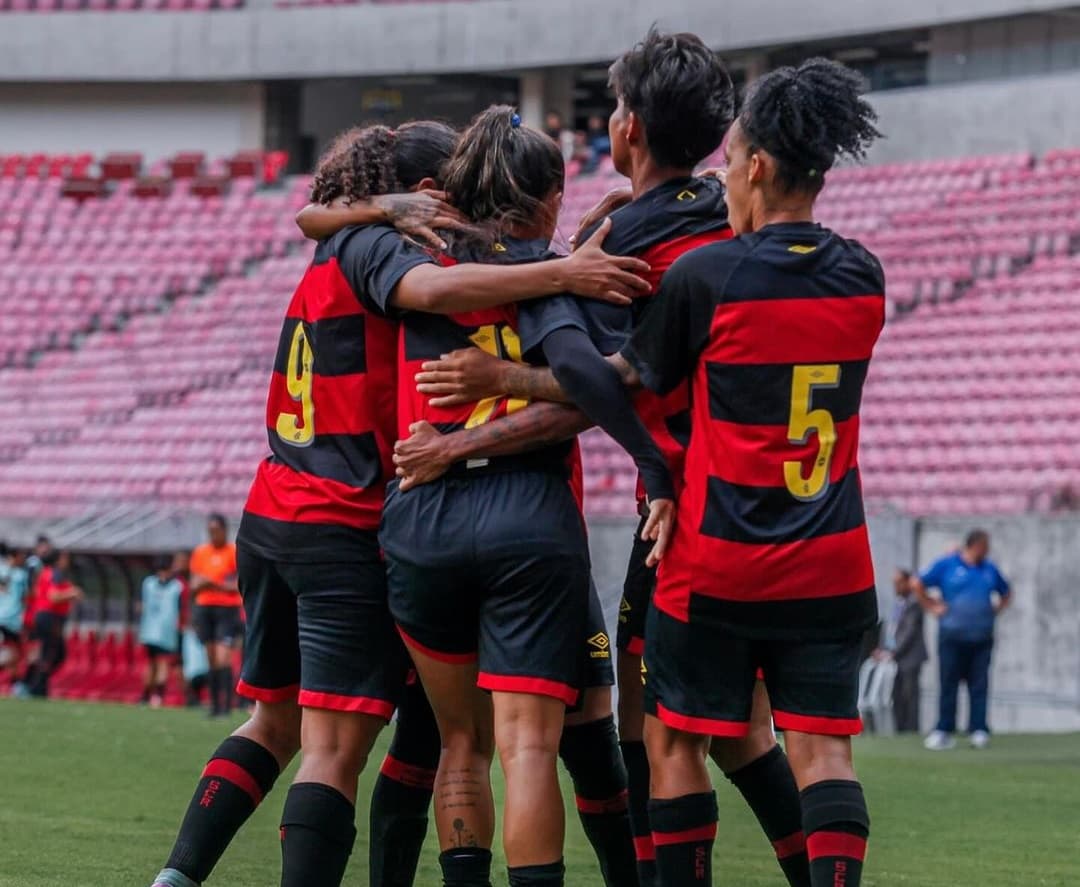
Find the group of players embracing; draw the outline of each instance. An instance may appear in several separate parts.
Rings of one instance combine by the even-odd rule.
[[[874,586],[857,466],[858,411],[867,365],[884,320],[884,280],[874,256],[812,221],[826,173],[841,156],[860,157],[878,134],[857,75],[824,59],[774,71],[751,85],[736,119],[732,83],[722,64],[695,35],[651,33],[611,67],[613,162],[632,187],[589,213],[568,258],[549,253],[565,182],[560,148],[504,106],[489,108],[462,134],[434,121],[354,130],[339,138],[321,161],[300,227],[319,245],[286,313],[268,398],[270,457],[259,466],[238,534],[238,571],[248,625],[240,693],[256,701],[253,716],[219,746],[203,772],[157,887],[195,887],[206,880],[229,843],[298,751],[304,752],[281,817],[282,887],[337,887],[354,843],[357,781],[381,728],[398,712],[395,733],[371,799],[369,885],[412,886],[433,803],[445,887],[490,886],[495,815],[489,772],[496,750],[505,776],[502,841],[512,886],[564,884],[564,809],[556,771],[561,757],[573,781],[580,818],[607,887],[710,885],[718,807],[706,763],[710,755],[754,810],[791,886],[857,887],[870,823],[852,763],[860,637],[877,620]],[[590,572],[576,434],[596,424],[631,454],[639,470],[641,523],[628,568],[618,636],[619,719],[613,717],[611,648]],[[693,176],[724,140],[726,174]]]

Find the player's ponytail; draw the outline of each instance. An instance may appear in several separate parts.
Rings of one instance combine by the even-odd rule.
[[[867,85],[860,74],[836,62],[816,57],[797,67],[783,67],[763,76],[752,85],[738,119],[752,146],[763,148],[776,160],[778,185],[785,191],[804,191],[816,194],[823,187],[825,174],[842,155],[862,160],[867,149],[881,134],[876,127],[877,115],[872,106],[861,96]]]
[[[457,151],[448,164],[444,187],[454,205],[475,222],[489,223],[498,231],[514,225],[530,225],[534,223],[542,201],[564,185],[565,167],[560,149],[548,136],[522,124],[515,108],[498,104],[481,113],[463,135]]]
[[[320,160],[312,183],[311,200],[317,203],[328,204],[341,197],[349,203],[372,196],[404,190],[397,177],[394,155],[395,133],[389,127],[378,125],[365,128],[354,128],[338,136]]]

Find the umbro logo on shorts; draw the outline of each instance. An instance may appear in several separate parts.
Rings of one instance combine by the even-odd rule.
[[[606,632],[599,632],[586,640],[593,649],[589,651],[590,658],[599,659],[605,659],[610,658],[610,641]]]

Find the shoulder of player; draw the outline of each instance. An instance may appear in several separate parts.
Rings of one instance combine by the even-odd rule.
[[[851,238],[845,238],[833,232],[837,240],[847,250],[847,258],[854,263],[862,265],[884,286],[884,271],[880,259],[858,240]]]
[[[744,237],[736,237],[707,244],[682,254],[671,266],[664,276],[664,280],[684,278],[691,279],[699,279],[714,285],[752,254],[757,244],[753,239]]]

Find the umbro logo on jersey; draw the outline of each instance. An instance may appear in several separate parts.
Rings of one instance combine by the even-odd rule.
[[[676,197],[676,201],[682,202],[696,200],[697,196],[695,192],[688,190],[682,190]]]
[[[589,651],[590,658],[599,659],[605,659],[610,658],[610,641],[606,632],[600,632],[587,639],[587,643],[595,649]]]
[[[805,245],[797,244],[789,247],[788,251],[792,253],[803,255],[811,253],[815,251],[818,247],[811,245]]]

